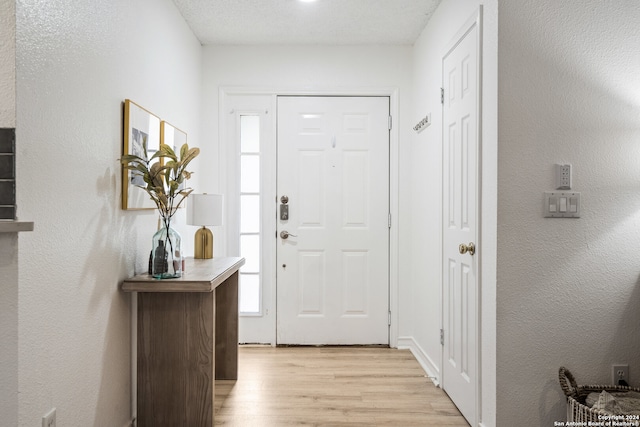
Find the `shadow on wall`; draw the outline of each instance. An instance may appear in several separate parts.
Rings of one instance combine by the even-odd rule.
[[[640,341],[629,339],[629,337],[638,337],[640,329],[640,320],[637,315],[640,311],[640,275],[636,278],[635,286],[631,294],[626,300],[622,300],[620,304],[600,307],[603,310],[610,310],[618,313],[618,325],[612,325],[610,342],[604,342],[599,345],[612,345],[612,353],[611,357],[602,360],[602,365],[609,367],[606,374],[608,380],[605,384],[611,384],[611,364],[629,364],[630,368],[629,377],[629,385],[635,387],[640,387]],[[638,265],[640,265],[640,247],[637,252]],[[610,286],[611,292],[616,292],[615,283]],[[629,359],[628,355],[633,355]],[[611,344],[616,343],[615,347]]]
[[[628,364],[636,367],[640,366],[640,349],[637,343],[628,339],[628,337],[638,333],[637,313],[640,307],[640,275],[631,295],[624,306],[601,306],[602,311],[617,311],[620,317],[620,321],[617,327],[611,329],[611,342],[622,343],[613,348],[612,357],[606,357],[599,366],[609,367],[616,363]],[[540,419],[548,419],[556,414],[564,413],[566,409],[566,399],[556,374],[556,379],[546,381],[539,400]],[[576,370],[571,367],[572,361],[570,357],[563,365],[571,371],[579,386],[593,384],[615,385],[611,378],[611,369],[605,369],[606,372],[580,369]],[[575,331],[582,335],[587,345],[607,347],[609,343],[590,340],[587,331]],[[640,371],[636,370],[636,378],[630,373],[631,381],[629,385],[633,387],[638,387],[640,383]],[[617,351],[623,354],[633,354],[638,355],[632,360],[618,360],[615,355]],[[580,350],[576,349],[575,357],[580,358]],[[598,311],[591,313],[597,317]],[[553,421],[565,421],[563,418]],[[613,284],[610,289],[616,290]],[[557,402],[549,404],[547,402]]]
[[[104,421],[120,417],[119,425],[129,425],[131,418],[131,369],[130,320],[129,308],[131,296],[119,291],[113,299],[106,323],[105,341],[103,347],[103,353],[101,367],[100,383],[95,385],[98,389],[94,423],[94,426],[104,425]]]
[[[92,385],[97,388],[97,396],[94,425],[102,425],[104,421],[120,417],[122,426],[130,420],[131,385],[130,306],[131,296],[119,290],[121,278],[131,275],[131,265],[135,263],[138,244],[136,224],[137,215],[129,215],[120,209],[120,190],[117,177],[121,172],[120,168],[108,169],[97,179],[96,190],[102,201],[102,206],[98,214],[90,222],[82,234],[93,239],[93,247],[87,255],[79,285],[84,287],[91,286],[93,291],[87,309],[87,318],[92,318],[91,313],[101,313],[108,312],[108,317],[99,320],[105,333],[102,345],[102,361],[100,365],[100,383]],[[114,280],[118,276],[120,280]]]
[[[114,291],[119,291],[119,283],[112,283],[113,273],[116,269],[120,278],[130,275],[131,271],[127,267],[135,263],[137,249],[137,236],[136,221],[137,215],[128,215],[120,209],[120,197],[121,191],[117,184],[116,174],[121,174],[120,169],[115,172],[109,168],[96,182],[96,192],[102,199],[102,206],[98,215],[91,220],[83,232],[84,236],[90,236],[93,241],[93,246],[87,255],[80,282],[83,286],[89,283],[94,284],[94,291],[88,309],[93,312],[105,299],[110,300]]]
[[[539,414],[539,419],[541,420],[552,419],[552,421],[565,421],[565,417],[554,419],[557,414],[566,414],[566,400],[559,383],[557,374],[555,379],[549,379],[544,385],[538,402]],[[554,425],[551,421],[549,425]],[[561,392],[558,394],[558,389]]]

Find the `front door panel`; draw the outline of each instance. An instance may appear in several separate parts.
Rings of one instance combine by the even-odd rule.
[[[279,216],[277,238],[278,298],[277,344],[388,344],[389,152],[389,99],[385,97],[278,97],[278,204],[283,196],[287,196],[288,214],[285,220]],[[283,239],[282,231],[290,233]]]

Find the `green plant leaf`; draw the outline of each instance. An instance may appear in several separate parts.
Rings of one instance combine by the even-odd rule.
[[[127,154],[122,156],[121,161],[124,164],[126,164],[134,162],[142,163],[146,163],[146,160],[138,156]]]
[[[200,151],[199,148],[195,147],[188,150],[187,154],[181,159],[182,164],[183,164],[185,168],[194,158],[198,156]]]
[[[147,139],[143,138],[143,147],[145,158],[129,154],[123,155],[121,159],[124,168],[131,171],[135,176],[142,176],[146,186],[139,185],[138,187],[146,191],[150,198],[155,204],[164,222],[169,221],[176,211],[193,189],[183,187],[185,181],[194,173],[186,170],[187,165],[201,152],[198,148],[190,148],[185,142],[179,150],[180,158],[177,157],[171,146],[162,143],[160,147],[148,160]]]
[[[170,146],[166,144],[162,144],[161,143],[159,151],[155,154],[158,154],[160,158],[161,157],[167,157],[175,161],[178,161],[176,154]]]
[[[180,158],[183,163],[188,152],[189,148],[187,143],[184,143],[180,149]]]

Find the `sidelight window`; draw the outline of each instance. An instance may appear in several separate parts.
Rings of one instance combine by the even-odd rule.
[[[241,255],[247,261],[240,271],[239,311],[244,314],[259,314],[261,310],[261,274],[260,251],[261,247],[260,176],[260,117],[256,115],[240,115],[240,249]]]

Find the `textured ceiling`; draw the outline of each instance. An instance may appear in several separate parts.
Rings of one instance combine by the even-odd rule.
[[[305,3],[298,0],[173,0],[193,31],[203,45],[212,44],[301,44],[346,45],[378,44],[411,45],[417,38],[441,0],[318,0],[312,3]]]

